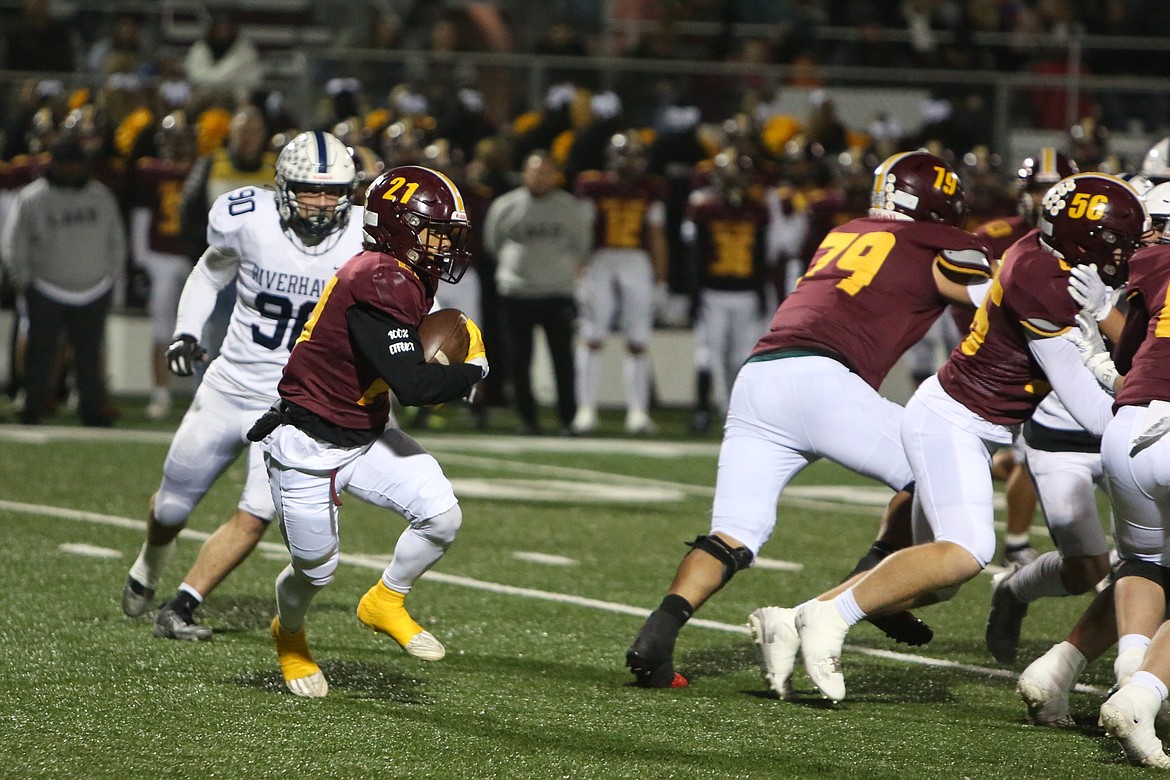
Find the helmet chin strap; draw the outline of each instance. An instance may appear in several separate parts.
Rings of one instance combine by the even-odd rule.
[[[342,226],[329,233],[318,236],[306,235],[297,230],[290,224],[282,219],[281,223],[282,231],[288,240],[308,254],[315,256],[323,254],[333,247],[340,239],[341,235],[344,231]]]

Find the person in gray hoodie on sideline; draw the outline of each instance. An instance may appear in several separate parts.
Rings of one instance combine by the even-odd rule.
[[[80,418],[86,426],[108,427],[112,422],[103,411],[105,388],[101,359],[106,319],[117,285],[121,282],[127,249],[125,230],[114,193],[91,176],[91,161],[76,139],[64,137],[52,148],[52,161],[46,175],[21,188],[1,240],[9,276],[26,303],[29,330],[25,359],[26,400],[20,419],[23,424],[38,425],[43,415],[58,339],[63,328],[74,354]]]
[[[504,337],[511,360],[514,399],[524,433],[540,434],[540,423],[530,381],[534,328],[538,325],[544,330],[553,366],[557,395],[557,414],[563,431],[567,432],[576,412],[573,331],[576,316],[575,293],[578,276],[592,249],[592,213],[589,205],[560,187],[561,174],[555,160],[545,151],[535,151],[526,156],[522,168],[523,186],[505,193],[494,201],[485,216],[484,247],[498,259],[495,275]]]

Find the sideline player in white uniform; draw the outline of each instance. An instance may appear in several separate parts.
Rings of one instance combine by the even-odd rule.
[[[208,539],[174,599],[160,608],[153,630],[154,636],[197,641],[212,638],[211,628],[195,623],[192,611],[250,553],[276,514],[259,445],[250,445],[244,434],[277,398],[277,385],[290,351],[331,276],[361,248],[362,219],[350,217],[355,178],[354,165],[346,146],[326,132],[301,133],[283,150],[277,163],[276,192],[246,186],[218,197],[209,212],[208,248],[193,270],[180,299],[174,342],[168,351],[169,367],[177,375],[190,375],[206,354],[196,338],[212,311],[218,291],[236,279],[238,294],[221,353],[211,364],[168,450],[161,485],[150,501],[146,539],[124,585],[122,605],[127,616],[138,617],[150,607],[159,578],[190,515],[215,480],[243,450],[248,449],[247,480],[236,512]]]

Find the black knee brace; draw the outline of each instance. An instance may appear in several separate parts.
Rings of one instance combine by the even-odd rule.
[[[1123,559],[1116,568],[1114,581],[1127,577],[1141,577],[1164,587],[1166,569],[1162,566],[1144,561],[1131,559]]]
[[[715,558],[721,563],[723,568],[721,584],[726,584],[734,575],[737,571],[751,567],[755,556],[745,547],[732,548],[721,538],[711,535],[700,535],[693,541],[685,544],[693,549],[701,550]]]

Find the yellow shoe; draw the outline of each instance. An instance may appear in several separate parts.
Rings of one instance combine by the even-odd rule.
[[[357,610],[357,617],[362,624],[375,631],[389,635],[410,655],[422,660],[433,661],[441,660],[445,655],[445,648],[436,638],[416,623],[406,611],[404,605],[405,595],[391,590],[379,580],[360,600]]]
[[[273,619],[271,626],[271,634],[275,644],[282,673],[287,687],[294,695],[315,698],[325,697],[329,690],[328,684],[318,665],[314,661],[308,648],[303,627],[299,632],[291,633],[283,631],[278,616]]]

